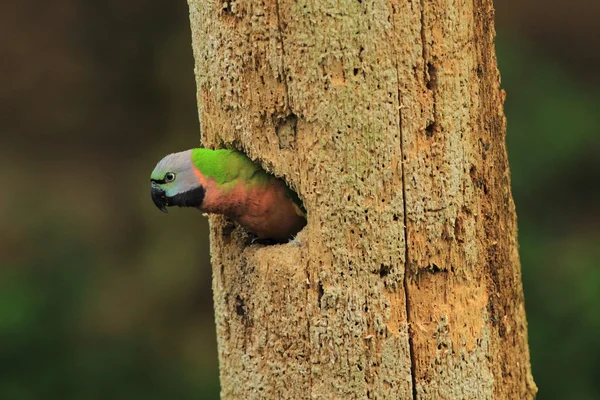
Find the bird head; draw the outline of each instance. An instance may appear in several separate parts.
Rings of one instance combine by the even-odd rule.
[[[195,171],[195,168],[192,161],[192,150],[188,150],[182,152],[170,154],[164,157],[156,166],[151,175],[151,196],[154,203],[161,211],[167,212],[166,207],[170,206],[189,207],[200,207],[204,199],[205,189],[200,183]]]

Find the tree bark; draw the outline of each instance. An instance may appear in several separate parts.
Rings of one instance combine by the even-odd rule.
[[[505,143],[506,126],[494,47],[493,8],[490,0],[459,2],[447,0],[189,0],[199,112],[204,146],[238,148],[296,189],[308,212],[308,224],[292,243],[272,246],[248,245],[243,232],[221,217],[210,217],[214,299],[223,399],[335,399],[530,399],[537,390],[531,376],[514,211]]]

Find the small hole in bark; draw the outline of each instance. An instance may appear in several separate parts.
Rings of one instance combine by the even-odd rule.
[[[228,1],[225,1],[222,6],[222,9],[224,13],[232,14],[231,0]]]
[[[437,69],[433,64],[428,62],[427,65],[427,81],[426,85],[427,89],[432,90],[436,88],[437,86]]]
[[[393,217],[393,221],[398,221],[399,219],[398,215],[396,214],[394,214]]]
[[[283,118],[279,117],[274,117],[274,123],[276,126],[276,131],[279,141],[279,149],[293,149],[295,146],[297,130],[297,126],[298,118],[295,114],[291,113]]]
[[[231,220],[227,220],[222,229],[222,236],[225,238],[229,238],[234,230],[235,230],[235,225]]]
[[[246,312],[245,311],[245,304],[243,299],[238,295],[236,298],[235,309],[238,316],[244,317]]]
[[[390,274],[391,269],[391,266],[385,264],[381,264],[379,274],[381,278],[383,278]]]
[[[321,300],[324,294],[324,289],[321,281],[320,283],[319,281],[318,286],[318,303],[320,308],[321,306]]]
[[[359,70],[358,68],[354,68],[353,71],[354,76],[358,75],[359,71]]]
[[[439,125],[435,122],[433,122],[427,126],[425,132],[427,137],[431,138],[432,137],[437,133],[439,132]]]

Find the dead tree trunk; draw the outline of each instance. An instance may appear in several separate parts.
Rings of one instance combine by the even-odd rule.
[[[189,0],[202,138],[207,147],[237,147],[296,189],[308,211],[308,224],[293,243],[274,246],[245,246],[241,229],[232,230],[223,218],[211,217],[213,284],[223,399],[354,399],[530,399],[537,392],[531,376],[514,212],[505,144],[506,129],[494,47],[493,9],[491,1],[407,0]]]

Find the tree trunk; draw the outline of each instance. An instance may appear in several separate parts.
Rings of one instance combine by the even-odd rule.
[[[292,243],[272,246],[246,245],[243,232],[220,217],[211,217],[213,284],[223,399],[353,399],[530,399],[537,391],[531,376],[514,211],[505,144],[506,129],[494,47],[493,9],[491,1],[407,0],[189,0],[202,138],[205,146],[239,148],[274,174],[283,177],[300,195],[308,212],[308,224]]]

